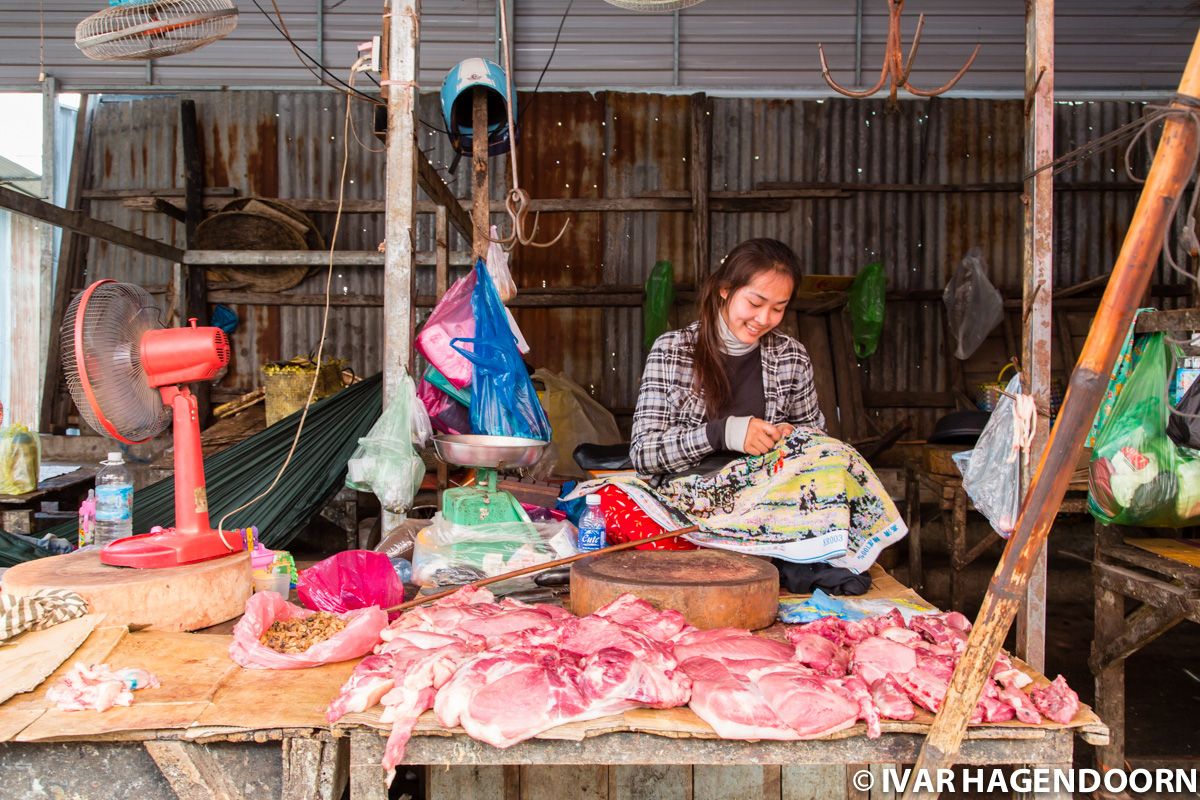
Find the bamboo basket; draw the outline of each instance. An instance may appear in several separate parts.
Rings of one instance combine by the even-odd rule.
[[[314,362],[305,356],[286,362],[274,362],[261,367],[265,397],[266,422],[268,426],[303,408],[311,388],[315,370],[319,373],[316,390],[313,397],[314,402],[344,389],[342,374],[343,362],[334,358],[321,363],[319,370]]]

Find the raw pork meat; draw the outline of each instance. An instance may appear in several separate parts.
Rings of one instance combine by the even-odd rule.
[[[872,685],[891,674],[902,674],[910,671],[917,665],[917,655],[911,648],[880,636],[873,636],[860,643],[855,647],[851,666],[854,673],[860,676],[868,685]]]
[[[915,715],[915,708],[912,702],[891,674],[874,683],[871,689],[872,701],[882,717],[900,720],[911,720]]]
[[[1037,709],[1048,718],[1060,724],[1069,724],[1079,710],[1079,699],[1077,693],[1070,689],[1064,678],[1060,673],[1048,686],[1033,689],[1030,693],[1030,698]]]
[[[692,694],[688,706],[724,739],[748,739],[795,740],[801,737],[777,716],[753,681],[732,671],[724,662],[698,655],[682,662],[680,667],[692,680]]]
[[[844,675],[846,671],[846,659],[839,659],[840,648],[828,639],[813,633],[801,633],[790,638],[795,648],[794,656],[796,660],[820,672],[829,674]]]
[[[114,671],[105,664],[87,665],[78,661],[61,679],[47,690],[46,699],[56,705],[60,710],[69,711],[93,710],[102,712],[113,706],[130,706],[133,701],[132,688],[153,688],[160,685],[156,677],[150,673],[136,668]]]
[[[780,665],[752,672],[751,678],[772,710],[802,738],[817,738],[851,726],[859,719],[859,705],[846,690],[834,679],[822,679],[803,667]]]
[[[348,713],[360,713],[374,706],[394,685],[393,659],[390,653],[365,657],[356,667],[326,711],[326,718],[332,725]]]
[[[694,657],[709,657],[725,662],[746,660],[791,661],[796,650],[787,644],[755,635],[743,629],[723,628],[685,633],[674,642],[674,654],[679,663]]]

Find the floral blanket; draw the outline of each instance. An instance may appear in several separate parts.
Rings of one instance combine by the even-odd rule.
[[[865,460],[851,446],[813,429],[800,428],[784,439],[776,449],[762,456],[745,456],[710,474],[680,477],[654,488],[632,476],[616,476],[580,484],[567,499],[585,495],[606,484],[618,486],[655,521],[668,530],[695,524],[701,530],[686,537],[698,545],[799,562],[823,562],[861,572],[870,568],[884,548],[902,538],[908,531],[893,501]]]

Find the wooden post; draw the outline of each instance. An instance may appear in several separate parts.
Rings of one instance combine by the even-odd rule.
[[[1043,170],[1029,180],[1024,194],[1022,363],[1028,387],[1038,407],[1049,409],[1051,379],[1053,218],[1053,176],[1051,170]],[[1024,171],[1028,173],[1053,160],[1054,0],[1036,0],[1026,3],[1026,46]],[[1044,548],[1034,562],[1017,626],[1017,654],[1040,672],[1045,670],[1046,582],[1047,559]],[[1046,445],[1049,424],[1046,418],[1036,415],[1030,463],[1037,463]],[[1029,475],[1024,474],[1022,489],[1028,490]]]
[[[488,244],[490,200],[489,195],[488,152],[488,133],[487,96],[485,88],[477,86],[473,91],[472,109],[473,141],[472,156],[472,253],[474,259],[486,257]]]
[[[192,247],[197,226],[203,221],[204,169],[203,152],[198,131],[198,123],[194,99],[185,99],[180,101],[180,130],[184,172],[184,186],[185,248]],[[178,275],[181,282],[175,293],[181,302],[178,324],[187,326],[189,319],[196,318],[201,325],[208,324],[206,268],[182,265]],[[210,403],[210,382],[202,381],[191,387],[197,399],[199,421],[202,428],[206,424]]]
[[[36,317],[23,319],[22,324],[33,325],[38,337],[37,355],[38,369],[35,375],[34,417],[28,421],[32,430],[40,430],[40,388],[43,384],[49,344],[49,330],[51,318],[54,260],[55,229],[47,225],[39,225],[40,251],[39,277],[36,295]],[[57,79],[48,75],[43,82],[43,115],[41,167],[41,196],[51,202],[55,202],[56,169],[56,154]]]
[[[1181,193],[1191,178],[1197,156],[1197,136],[1192,120],[1181,115],[1168,118],[1130,226],[1068,388],[1062,408],[1025,499],[1015,528],[993,577],[942,706],[921,749],[915,768],[934,774],[953,765],[974,708],[1028,584],[1029,573],[1041,551],[1067,489],[1077,459],[1096,412],[1135,309],[1156,268],[1165,232],[1172,223]],[[1200,37],[1198,33],[1177,93],[1188,98],[1200,95]],[[904,798],[935,798],[937,793],[909,789]],[[1182,112],[1190,106],[1175,102],[1172,107]]]
[[[709,197],[711,188],[710,158],[712,135],[712,120],[708,100],[704,92],[691,95],[691,152],[690,159],[691,189],[693,212],[693,286],[698,290],[711,269]]]
[[[61,382],[60,329],[71,299],[71,291],[82,282],[89,239],[73,231],[63,230],[58,267],[54,283],[51,320],[48,335],[48,347],[42,392],[41,430],[52,433],[64,433],[71,403]],[[77,114],[72,156],[65,207],[70,210],[86,210],[88,201],[82,196],[88,176],[91,122],[95,103],[90,103],[88,94],[82,94]]]

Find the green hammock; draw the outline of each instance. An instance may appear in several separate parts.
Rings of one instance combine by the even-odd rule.
[[[348,462],[361,438],[366,435],[382,411],[382,380],[379,374],[313,404],[291,463],[273,491],[256,504],[231,516],[225,524],[227,530],[257,525],[262,543],[273,549],[285,548],[301,531],[313,515],[343,486]],[[297,412],[262,431],[204,460],[211,525],[215,527],[223,514],[257,496],[269,486],[290,448],[301,413]],[[133,515],[133,531],[148,531],[153,525],[168,527],[174,524],[174,478],[166,478],[135,492]],[[4,567],[48,555],[22,539],[0,530],[0,566]],[[77,536],[77,523],[67,522],[44,531],[74,543]]]

